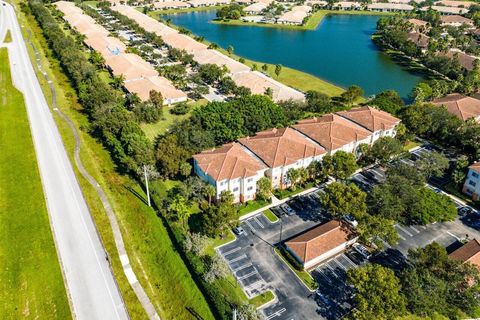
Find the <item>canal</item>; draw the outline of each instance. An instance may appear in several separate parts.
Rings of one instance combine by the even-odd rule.
[[[163,19],[170,19],[173,24],[184,27],[196,35],[202,36],[210,42],[214,42],[224,48],[232,45],[236,54],[252,60],[287,66],[313,75],[342,87],[346,87],[355,84],[363,88],[366,96],[378,93],[387,89],[394,89],[406,100],[413,87],[422,79],[422,75],[409,72],[396,63],[386,54],[378,50],[370,37],[374,33],[379,17],[370,15],[336,15],[326,16],[315,30],[294,30],[249,26],[234,26],[209,23],[215,16],[215,11],[208,11],[163,15]]]

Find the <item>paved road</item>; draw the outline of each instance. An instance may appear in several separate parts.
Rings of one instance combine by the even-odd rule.
[[[37,79],[28,54],[14,10],[10,5],[0,2],[0,20],[6,23],[0,23],[0,28],[10,28],[12,37],[12,43],[8,44],[9,54],[14,84],[24,95],[40,172],[53,232],[74,314],[77,319],[129,319],[128,315],[108,263],[105,252],[96,230],[59,133]],[[0,30],[0,36],[5,31]]]

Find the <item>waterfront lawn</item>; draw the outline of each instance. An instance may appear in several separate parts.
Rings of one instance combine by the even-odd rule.
[[[172,9],[158,10],[150,11],[149,10],[148,15],[156,19],[157,19],[162,16],[160,15],[171,14],[186,13],[191,12],[206,11],[213,10],[217,10],[223,7],[224,6],[218,5],[220,6],[197,7],[193,7],[178,9]],[[141,7],[137,7],[137,10],[141,11],[143,14],[143,8]]]
[[[71,119],[79,132],[81,141],[80,157],[86,169],[98,182],[104,190],[115,212],[130,259],[133,270],[162,319],[191,319],[191,311],[205,319],[214,319],[208,304],[190,274],[182,259],[175,248],[163,223],[154,210],[145,205],[145,195],[136,181],[119,174],[109,154],[102,144],[89,134],[90,124],[77,101],[76,94],[48,46],[39,27],[32,16],[20,13],[19,19],[21,24],[32,30],[32,40],[39,51],[42,64],[55,86],[59,109]],[[131,319],[149,319],[128,282],[117,253],[110,224],[99,198],[94,189],[79,173],[76,166],[73,166],[105,248],[109,255],[112,268],[128,310]],[[72,164],[75,143],[71,130],[66,122],[55,114],[53,114]],[[49,88],[41,73],[35,68],[47,101],[52,101]],[[31,60],[35,61],[34,54],[29,44],[27,46]],[[27,39],[27,31],[23,28],[23,35]],[[19,7],[19,0],[15,3]]]
[[[2,265],[0,269],[0,318],[5,319],[71,319],[71,313],[51,229],[31,135],[23,95],[13,87],[9,68],[7,48],[0,48],[0,192],[0,257]]]

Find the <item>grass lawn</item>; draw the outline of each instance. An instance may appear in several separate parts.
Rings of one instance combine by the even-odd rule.
[[[406,151],[412,150],[411,149],[421,145],[421,143],[416,141],[407,141],[403,147],[403,150]]]
[[[280,249],[276,248],[274,249],[277,254],[289,267],[296,274],[309,290],[316,290],[318,286],[316,282],[312,276],[306,271],[300,271],[294,268],[292,265],[284,255]]]
[[[270,290],[267,291],[249,300],[249,302],[253,305],[258,308],[267,303],[273,300],[275,297],[272,291]]]
[[[165,106],[163,110],[163,118],[157,122],[149,124],[145,123],[141,124],[141,128],[145,133],[147,137],[152,141],[159,135],[165,133],[170,126],[176,121],[180,121],[185,119],[189,117],[189,114],[181,115],[175,115],[169,112],[173,107],[169,106]],[[197,101],[193,101],[189,103],[192,109],[199,106],[207,104],[207,100],[203,99]]]
[[[273,223],[278,221],[280,219],[269,209],[268,209],[263,212],[263,213],[268,220]]]
[[[85,167],[104,189],[117,217],[133,270],[162,319],[190,319],[192,315],[188,308],[204,319],[214,319],[210,308],[173,245],[165,227],[154,210],[145,205],[145,195],[136,182],[125,176],[118,174],[109,154],[99,142],[88,133],[89,123],[76,99],[76,95],[67,78],[63,73],[59,62],[55,59],[32,16],[25,18],[23,14],[19,18],[21,24],[32,29],[33,41],[41,53],[41,60],[56,89],[59,108],[70,117],[80,134],[81,144],[81,157]],[[114,245],[113,237],[109,222],[97,194],[87,181],[83,179],[74,166],[84,194],[105,247],[111,258],[112,267],[130,315],[131,319],[149,319],[127,281]],[[70,128],[63,120],[55,115],[55,119],[57,123],[69,156],[73,159],[74,141]],[[46,83],[40,73],[37,73],[48,102],[51,97]],[[32,59],[33,53],[28,45],[29,52]],[[19,0],[15,3],[19,7]],[[25,38],[27,33],[23,29]]]
[[[271,203],[269,201],[259,200],[255,200],[253,201],[248,201],[247,203],[239,205],[238,215],[240,217],[256,210],[266,206]]]
[[[287,189],[278,189],[274,190],[274,195],[281,200],[282,199],[286,199],[284,198],[290,197],[315,186],[316,185],[312,182],[305,184],[305,187],[296,187],[296,189],[295,190]]]
[[[53,238],[43,192],[25,106],[22,94],[13,87],[9,68],[7,49],[1,47],[0,52],[0,193],[0,259],[2,266],[0,270],[0,319],[71,319],[70,309]]]
[[[3,41],[5,43],[10,43],[12,40],[10,30],[7,30],[7,32]]]

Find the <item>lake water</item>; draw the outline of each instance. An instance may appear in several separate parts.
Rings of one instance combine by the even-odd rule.
[[[422,80],[422,76],[409,72],[394,62],[385,54],[378,50],[370,38],[375,30],[378,16],[362,15],[334,15],[325,17],[316,29],[311,31],[288,30],[284,29],[249,26],[232,26],[208,23],[215,18],[215,11],[205,11],[166,15],[162,16],[163,19],[171,19],[173,24],[186,28],[198,35],[225,48],[232,45],[236,54],[252,60],[276,64],[280,64],[309,73],[342,87],[346,87],[355,84],[363,88],[367,96],[378,93],[387,89],[394,89],[406,100],[415,84]]]

